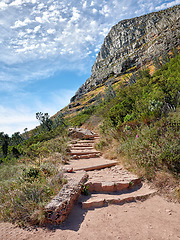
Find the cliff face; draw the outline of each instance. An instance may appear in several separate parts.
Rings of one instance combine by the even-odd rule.
[[[119,76],[127,70],[133,67],[137,69],[148,62],[150,62],[156,56],[160,56],[163,52],[172,50],[176,46],[180,45],[180,5],[161,11],[152,13],[135,18],[121,21],[111,29],[104,42],[92,68],[91,76],[79,89],[71,100],[71,102],[78,100],[84,94],[88,92],[93,88],[106,81],[111,76]]]

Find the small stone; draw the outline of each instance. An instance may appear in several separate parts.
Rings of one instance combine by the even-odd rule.
[[[68,173],[72,173],[73,172],[73,168],[68,168],[67,171]]]

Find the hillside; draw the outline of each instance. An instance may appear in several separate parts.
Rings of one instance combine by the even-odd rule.
[[[180,45],[180,5],[161,11],[152,13],[136,18],[120,21],[117,25],[113,26],[109,33],[106,37],[99,53],[92,68],[91,75],[71,99],[71,103],[76,102],[81,99],[83,95],[98,87],[105,82],[111,77],[111,82],[116,81],[116,78],[128,72],[135,71],[143,66],[151,63],[157,57],[162,55],[162,53],[167,52]]]

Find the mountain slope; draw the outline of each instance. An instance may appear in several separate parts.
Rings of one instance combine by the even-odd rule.
[[[92,74],[71,99],[71,102],[74,102],[81,98],[85,93],[90,92],[92,88],[95,88],[106,81],[111,75],[116,77],[124,73],[129,69],[135,70],[152,61],[156,56],[160,56],[162,53],[167,52],[180,45],[180,4],[171,8],[157,12],[152,13],[131,19],[120,21],[117,25],[113,26],[109,33],[105,39],[100,51],[92,68]]]

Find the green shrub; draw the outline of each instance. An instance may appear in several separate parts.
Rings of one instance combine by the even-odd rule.
[[[31,182],[36,181],[34,180],[40,178],[40,169],[36,167],[32,166],[28,167],[30,168],[24,169],[23,168],[22,179],[26,181]]]

